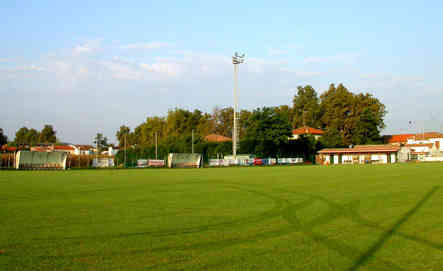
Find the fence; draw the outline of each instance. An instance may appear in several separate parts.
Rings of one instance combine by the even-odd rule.
[[[266,166],[277,165],[275,164],[283,165],[300,164],[304,162],[303,158],[277,158],[279,159],[273,158],[251,158],[247,159],[209,159],[209,167],[224,166],[253,166],[253,165],[257,166],[261,165]]]
[[[3,169],[14,169],[16,168],[16,164],[15,153],[0,153],[0,168]]]
[[[137,168],[158,167],[165,167],[165,160],[161,160],[145,159],[140,159],[138,160],[137,161]]]

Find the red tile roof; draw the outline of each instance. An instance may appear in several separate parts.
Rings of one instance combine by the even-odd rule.
[[[37,147],[31,147],[30,149],[31,151],[42,152],[47,152],[51,151],[51,147],[39,146],[35,146]]]
[[[64,150],[71,151],[75,150],[74,147],[65,145],[57,145],[59,146],[54,146],[53,149],[56,150]]]
[[[393,143],[406,143],[409,138],[413,138],[414,136],[414,134],[398,134],[394,135],[388,135],[384,136],[385,142],[386,143],[392,144]]]
[[[205,140],[209,142],[223,142],[232,141],[232,139],[221,135],[214,134],[210,134],[205,137]]]
[[[426,132],[424,133],[419,133],[415,135],[414,134],[415,140],[425,140],[435,138],[443,138],[443,134],[438,132]]]
[[[337,148],[323,149],[318,152],[318,153],[323,154],[346,153],[379,153],[394,152],[398,152],[400,148],[396,146],[388,145],[358,145],[353,148]]]
[[[323,135],[324,133],[324,131],[320,129],[313,128],[311,127],[305,126],[303,127],[297,128],[292,130],[293,135],[301,135],[306,134],[319,135]]]

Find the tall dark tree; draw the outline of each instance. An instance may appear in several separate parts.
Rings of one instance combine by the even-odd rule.
[[[328,138],[324,145],[331,146],[345,146],[359,144],[369,142],[377,142],[379,137],[379,132],[384,126],[383,118],[386,113],[385,107],[380,101],[369,94],[360,94],[356,95],[349,91],[346,87],[341,84],[335,87],[332,83],[330,87],[325,93],[321,95],[322,122],[327,134],[323,136]],[[372,129],[371,134],[367,129]]]
[[[321,124],[320,118],[321,118],[320,106],[320,102],[317,93],[313,87],[309,85],[303,87],[299,86],[296,94],[293,99],[293,114],[294,114],[292,123],[294,127],[309,126],[319,128]]]
[[[57,140],[56,135],[56,131],[54,130],[52,125],[44,125],[44,127],[41,131],[39,136],[39,140],[37,140],[41,143],[56,143]]]
[[[20,145],[24,145],[29,144],[28,139],[28,134],[29,130],[27,127],[23,127],[18,130],[17,131],[15,135],[15,139],[14,140],[15,144]]]
[[[359,115],[359,119],[356,126],[353,130],[353,135],[352,140],[354,144],[379,144],[383,142],[380,133],[379,128],[379,124],[375,115],[375,113],[368,108],[365,108],[361,114]]]
[[[243,149],[246,151],[251,152],[263,157],[275,157],[279,155],[283,152],[283,148],[288,141],[288,138],[291,134],[291,125],[286,115],[280,114],[273,107],[266,107],[254,110],[249,119],[250,124],[247,129],[245,137],[243,141]]]
[[[35,146],[39,141],[40,134],[36,129],[32,128],[28,130],[26,137],[27,140],[25,141],[31,146]]]
[[[220,109],[215,113],[216,123],[215,133],[218,134],[228,137],[232,137],[233,121],[234,111],[232,107],[228,107]]]
[[[2,128],[0,128],[0,146],[1,146],[8,143],[8,139],[6,135],[5,136],[4,132]]]
[[[249,125],[249,119],[252,114],[253,113],[247,110],[241,110],[239,118],[239,136],[240,140],[244,138],[246,134],[247,129]]]
[[[116,137],[119,143],[119,147],[123,147],[125,143],[125,139],[126,140],[126,144],[128,144],[128,142],[130,135],[130,128],[124,125],[122,125],[119,130],[116,134]]]

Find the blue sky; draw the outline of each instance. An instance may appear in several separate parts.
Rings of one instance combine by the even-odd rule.
[[[443,81],[440,67],[443,62],[442,4],[438,1],[321,1],[241,1],[140,1],[136,2],[84,1],[7,1],[0,10],[2,19],[0,53],[0,125],[12,140],[17,129],[24,126],[41,129],[45,123],[53,124],[61,140],[76,143],[90,143],[97,132],[101,132],[113,140],[120,125],[125,124],[133,128],[151,115],[165,115],[168,109],[179,107],[209,111],[216,106],[226,106],[232,104],[233,68],[229,58],[234,51],[244,51],[248,60],[240,68],[240,107],[250,109],[257,107],[289,104],[298,85],[311,84],[321,93],[332,83],[343,83],[354,92],[370,92],[387,105],[386,133],[414,132],[422,129],[443,131]]]

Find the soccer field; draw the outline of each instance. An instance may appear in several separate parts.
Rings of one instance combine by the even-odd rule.
[[[0,270],[443,270],[443,164],[395,164],[374,166],[312,166],[188,169],[28,171],[0,171]]]

